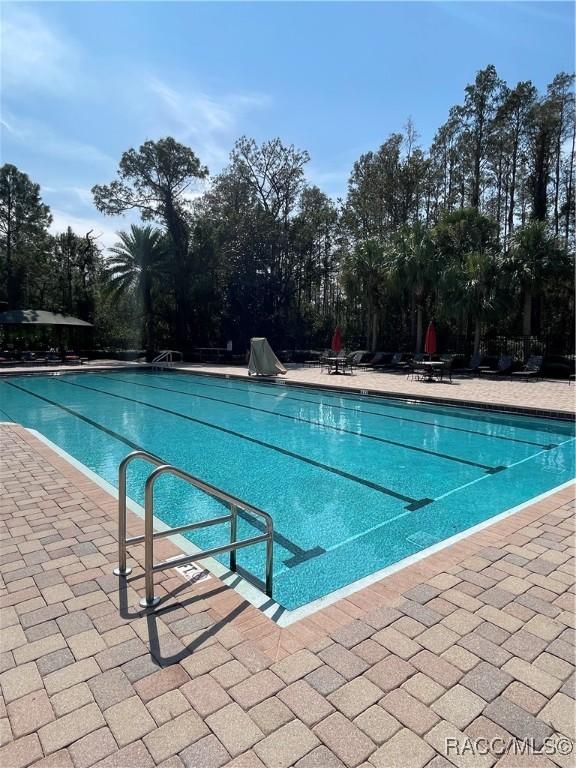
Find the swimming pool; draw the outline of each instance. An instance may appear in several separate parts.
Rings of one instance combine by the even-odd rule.
[[[275,530],[274,599],[290,611],[363,578],[573,479],[575,427],[569,422],[332,391],[179,373],[125,370],[113,372],[0,377],[0,419],[13,420],[38,431],[105,480],[116,486],[119,461],[132,450],[143,449],[272,514]],[[176,526],[222,514],[221,504],[176,479],[164,477],[157,484],[155,515],[169,525]],[[229,527],[217,526],[186,534],[198,547],[206,548],[228,543]],[[238,565],[262,579],[264,571],[264,544],[238,551]],[[128,495],[142,505],[144,481],[151,467],[136,461],[129,471]],[[255,536],[254,522],[242,517],[239,522],[240,537]]]

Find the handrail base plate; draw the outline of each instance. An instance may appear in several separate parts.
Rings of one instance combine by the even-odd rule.
[[[127,567],[124,571],[118,567],[113,570],[113,574],[117,576],[122,577],[130,575],[132,573],[132,569],[131,567]]]
[[[161,597],[153,597],[151,601],[147,601],[145,598],[140,599],[139,603],[140,607],[147,609],[154,609],[160,603]]]

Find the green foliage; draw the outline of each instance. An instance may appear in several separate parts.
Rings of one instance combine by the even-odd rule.
[[[119,242],[109,250],[111,255],[107,260],[105,274],[107,291],[114,297],[131,295],[135,301],[136,314],[142,318],[143,326],[142,338],[147,349],[152,350],[155,344],[155,316],[153,294],[159,290],[169,270],[166,237],[161,231],[150,226],[141,227],[132,224],[130,232],[118,232]]]
[[[35,274],[37,270],[35,258],[44,254],[47,240],[47,229],[51,221],[50,209],[41,201],[39,185],[31,182],[28,176],[9,163],[0,167],[0,297],[6,301],[9,308],[15,308],[30,300],[30,276]]]
[[[131,149],[123,153],[118,170],[118,179],[107,185],[95,185],[92,190],[95,206],[102,212],[109,215],[116,215],[136,209],[143,219],[159,221],[164,225],[170,239],[173,253],[172,285],[175,303],[175,334],[180,347],[187,342],[188,329],[187,314],[187,260],[189,244],[189,224],[190,202],[188,194],[191,184],[205,178],[209,173],[191,149],[168,137],[155,141],[147,141],[137,150]]]
[[[92,189],[95,204],[98,210],[109,215],[117,215],[136,208],[144,220],[156,220],[166,224],[170,229],[170,220],[175,215],[183,217],[188,208],[185,194],[195,180],[205,178],[208,174],[208,169],[204,167],[191,149],[169,137],[154,141],[145,141],[138,150],[131,149],[123,153],[118,170],[118,179],[113,181],[108,185],[95,185]]]
[[[246,348],[252,335],[267,335],[276,347],[327,347],[335,324],[341,325],[350,346],[422,348],[424,325],[435,316],[444,332],[472,339],[477,350],[483,333],[528,334],[542,321],[559,333],[573,324],[574,154],[576,131],[572,74],[560,73],[541,95],[529,80],[509,87],[489,65],[465,89],[461,103],[452,107],[428,150],[421,146],[412,121],[354,162],[345,200],[334,201],[305,178],[308,153],[276,138],[260,143],[243,136],[233,145],[228,165],[196,196],[191,192],[209,173],[192,150],[169,137],[147,142],[122,154],[115,180],[92,188],[96,208],[109,216],[137,210],[144,222],[154,222],[160,228],[133,226],[104,259],[90,233],[49,235],[50,215],[35,184],[13,166],[0,168],[0,290],[14,306],[41,306],[95,319],[97,340],[103,344],[175,345],[185,352],[195,346],[222,346],[231,339],[237,352]]]

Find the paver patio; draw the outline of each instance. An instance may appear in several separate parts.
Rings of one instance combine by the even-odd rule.
[[[506,377],[476,377],[455,375],[452,381],[430,382],[409,379],[404,372],[357,370],[351,375],[333,375],[322,371],[320,367],[307,367],[290,363],[286,374],[277,378],[279,382],[327,387],[343,387],[419,398],[451,400],[471,404],[483,403],[492,406],[498,405],[514,408],[568,412],[573,415],[576,405],[576,386],[566,380],[537,380],[520,381]],[[249,378],[246,367],[184,363],[174,366],[178,369],[194,372]]]
[[[282,630],[214,577],[193,586],[173,570],[159,575],[157,593],[165,595],[162,609],[147,616],[137,606],[143,590],[142,548],[131,549],[132,574],[125,583],[110,574],[116,559],[116,500],[19,425],[0,424],[1,495],[0,764],[3,768],[91,768],[143,768],[160,764],[165,768],[290,768],[378,768],[573,767],[575,755],[456,754],[447,749],[447,739],[532,738],[537,747],[550,737],[561,745],[574,738],[574,487],[565,489],[469,537]],[[179,552],[166,538],[156,546],[159,559]],[[130,515],[130,532],[141,532],[142,521]]]

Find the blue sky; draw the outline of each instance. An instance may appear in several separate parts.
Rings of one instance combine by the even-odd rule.
[[[389,133],[400,130],[411,116],[425,146],[479,69],[492,62],[509,85],[529,79],[542,90],[558,71],[574,69],[574,4],[567,2],[451,2],[301,2],[297,3],[87,2],[0,3],[2,34],[2,162],[12,162],[41,184],[43,197],[53,210],[55,231],[71,224],[80,234],[93,227],[107,246],[127,221],[102,217],[94,210],[89,190],[93,184],[111,181],[123,150],[169,134],[192,147],[213,175],[223,167],[235,139],[244,133],[260,141],[277,136],[311,153],[307,176],[333,197],[345,195],[347,177],[359,154],[378,147]]]

